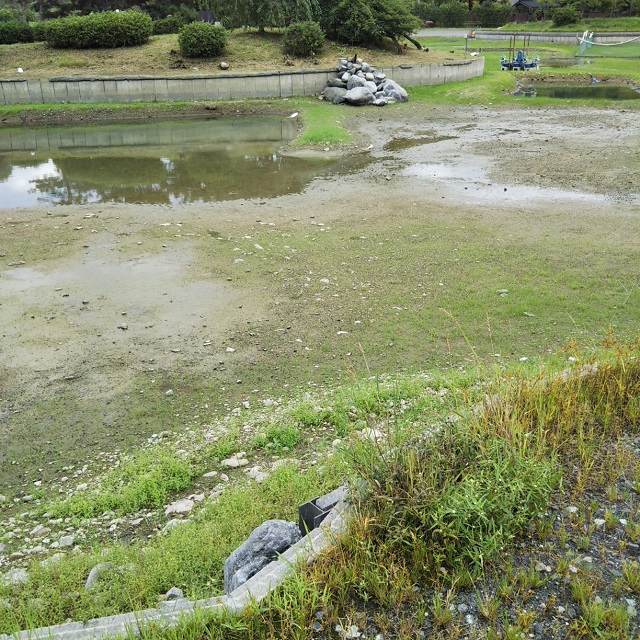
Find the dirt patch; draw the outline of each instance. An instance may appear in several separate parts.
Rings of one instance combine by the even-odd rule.
[[[316,180],[305,192],[266,201],[235,201],[183,206],[80,205],[46,209],[3,210],[0,220],[0,350],[0,492],[13,495],[32,491],[31,480],[53,476],[65,465],[79,463],[97,453],[132,446],[155,431],[201,423],[247,399],[277,395],[313,380],[317,366],[328,384],[349,373],[342,339],[354,306],[328,291],[316,307],[306,303],[305,280],[288,277],[287,262],[305,259],[286,243],[287,233],[301,239],[332,224],[346,240],[355,226],[384,231],[411,225],[449,224],[456,230],[479,221],[495,226],[496,234],[519,241],[548,235],[555,243],[582,235],[606,234],[608,244],[634,251],[640,236],[640,113],[618,110],[498,110],[407,105],[395,109],[354,111],[350,121],[356,143],[349,149],[372,155],[374,162],[356,174]],[[263,272],[256,267],[268,258],[254,237],[264,229],[276,229],[282,240],[276,265]],[[375,305],[375,280],[395,278],[392,266],[371,264],[367,306]],[[407,363],[407,357],[388,348],[395,338],[386,338],[378,359],[388,371]],[[331,276],[346,255],[327,256],[324,274],[309,271],[308,280]],[[100,109],[87,116],[97,122],[121,115],[120,110]],[[317,349],[304,351],[305,335],[327,336]],[[425,144],[398,144],[389,151],[389,141],[423,137]],[[32,112],[24,122],[43,124],[47,114]],[[202,107],[174,111],[171,116],[190,117]],[[304,359],[298,369],[287,369],[293,357]],[[148,110],[145,117],[166,116],[166,110]],[[64,116],[71,122],[78,114],[70,110]]]

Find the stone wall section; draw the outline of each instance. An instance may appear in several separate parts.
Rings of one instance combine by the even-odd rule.
[[[234,100],[261,98],[285,98],[295,96],[318,96],[327,85],[330,78],[336,77],[337,72],[333,70],[314,71],[175,76],[126,76],[118,77],[82,76],[58,77],[47,79],[30,79],[26,78],[0,79],[0,104],[93,103],[164,102]],[[484,69],[484,58],[475,58],[471,60],[417,66],[405,65],[380,70],[401,86],[432,85],[461,81],[481,76]]]

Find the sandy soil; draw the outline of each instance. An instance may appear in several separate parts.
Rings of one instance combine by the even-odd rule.
[[[630,237],[630,229],[640,230],[640,111],[582,109],[497,111],[487,108],[447,108],[415,105],[403,110],[361,110],[349,119],[357,141],[347,151],[370,154],[373,162],[356,174],[314,181],[304,192],[264,202],[238,201],[179,207],[104,205],[2,210],[0,218],[0,493],[21,492],[17,474],[28,476],[39,465],[78,461],[91,450],[110,450],[142,439],[159,426],[128,434],[126,420],[129,395],[140,373],[179,376],[182,371],[209,376],[234,354],[228,377],[242,379],[243,365],[262,357],[254,344],[229,341],[249,321],[287,322],[288,299],[267,296],[259,283],[233,275],[233,269],[212,272],[200,252],[198,239],[209,231],[213,217],[219,234],[241,238],[261,223],[299,230],[312,223],[397,217],[400,224],[404,216],[494,221],[497,232],[525,237],[532,234],[581,233],[595,220],[610,219],[607,233],[627,244],[640,242]],[[78,410],[62,434],[54,429],[60,398],[67,398],[63,410],[68,417],[70,397]],[[18,414],[36,403],[43,407],[39,415],[50,416],[40,424],[25,424]],[[99,112],[88,118],[109,119],[109,112]],[[316,149],[312,153],[336,153],[344,150]]]

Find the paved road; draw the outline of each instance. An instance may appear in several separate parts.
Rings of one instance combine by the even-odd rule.
[[[457,37],[464,38],[465,34],[470,33],[471,29],[459,28],[425,28],[416,32],[419,37]]]

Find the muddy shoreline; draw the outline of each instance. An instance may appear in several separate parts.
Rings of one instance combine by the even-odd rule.
[[[355,142],[347,148],[318,147],[314,154],[359,153],[369,156],[369,166],[352,175],[318,179],[300,193],[264,201],[241,200],[184,206],[97,204],[3,210],[0,225],[0,309],[2,362],[0,366],[0,493],[18,497],[32,490],[32,482],[59,476],[61,468],[107,452],[130,448],[161,429],[200,424],[254,397],[273,397],[306,384],[336,384],[350,369],[336,324],[350,311],[330,296],[318,314],[306,311],[286,278],[286,267],[273,267],[271,283],[255,280],[250,262],[262,259],[257,239],[268,230],[301,238],[333,224],[344,235],[352,225],[381,229],[443,221],[459,227],[474,221],[495,225],[496,234],[512,236],[515,242],[547,234],[555,239],[598,233],[606,236],[608,245],[640,250],[640,112],[615,109],[501,109],[409,105],[401,109],[351,111],[349,121]],[[32,126],[98,123],[139,119],[290,114],[267,104],[260,106],[153,108],[132,112],[117,109],[26,111],[17,116],[21,124]],[[280,356],[298,348],[293,337],[281,348],[272,336],[285,336],[293,324],[301,334],[324,331],[333,338],[322,351],[306,353],[308,377],[280,368]],[[326,361],[321,378],[313,377],[315,364]],[[397,353],[386,362],[390,371],[403,357]],[[371,273],[372,281],[389,273]],[[238,267],[238,254],[247,262]],[[212,241],[212,229],[221,240]]]

